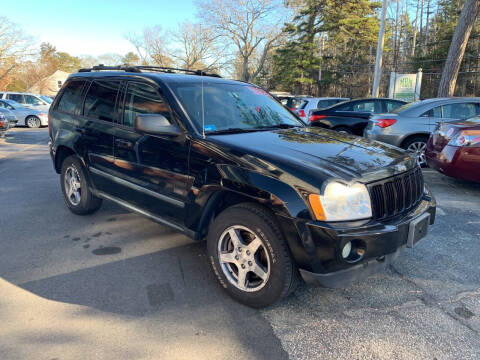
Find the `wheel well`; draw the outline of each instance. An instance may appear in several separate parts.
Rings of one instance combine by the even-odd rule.
[[[221,212],[227,208],[237,204],[248,202],[257,204],[265,207],[268,211],[272,211],[259,201],[251,197],[237,193],[229,191],[219,191],[211,195],[211,196],[205,207],[204,212],[199,222],[198,227],[196,239],[199,240],[203,239],[207,234],[210,224]]]
[[[55,169],[58,174],[60,174],[63,161],[69,156],[75,154],[75,152],[71,149],[65,146],[59,146],[56,151],[55,156]]]
[[[408,136],[404,139],[403,140],[400,147],[403,148],[407,142],[413,138],[419,137],[421,138],[428,139],[429,135],[420,133],[418,134],[413,134]]]

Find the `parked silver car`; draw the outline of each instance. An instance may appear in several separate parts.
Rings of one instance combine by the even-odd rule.
[[[48,111],[52,101],[50,97],[38,94],[17,92],[0,92],[0,99],[8,100],[12,100],[23,105],[23,106],[28,107],[39,110]]]
[[[307,121],[311,111],[317,109],[323,109],[341,102],[345,101],[350,100],[350,98],[330,97],[319,97],[315,98],[305,98],[298,108],[295,111],[302,120]]]
[[[16,117],[17,125],[25,125],[31,128],[37,128],[41,126],[48,126],[48,115],[47,111],[43,111],[25,107],[18,103],[14,101],[10,100],[0,100],[0,108],[10,110]]]
[[[480,114],[480,98],[435,98],[407,104],[392,111],[391,113],[375,115],[371,117],[367,126],[364,132],[365,137],[394,145],[415,153],[419,162],[422,166],[426,166],[425,150],[427,141],[430,135],[435,129],[438,122],[458,120],[478,115]]]

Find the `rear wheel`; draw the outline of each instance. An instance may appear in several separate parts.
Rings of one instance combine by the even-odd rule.
[[[427,144],[428,138],[423,136],[416,136],[409,139],[403,144],[403,148],[408,151],[412,153],[416,158],[418,163],[421,167],[426,167],[427,165],[425,153],[426,148]]]
[[[30,128],[38,128],[41,126],[41,122],[39,118],[35,116],[28,116],[25,121],[26,125]]]
[[[84,215],[92,213],[98,209],[102,203],[101,199],[93,195],[90,189],[90,185],[86,176],[83,166],[77,156],[73,155],[68,157],[62,162],[61,177],[61,187],[67,207],[74,213],[80,215]]]
[[[245,203],[230,207],[221,213],[211,225],[207,239],[208,255],[214,271],[220,283],[229,295],[245,305],[257,308],[267,306],[288,295],[295,288],[298,278],[298,274],[285,241],[274,217],[265,209],[255,204]]]
[[[341,126],[342,127],[338,127],[334,128],[334,130],[340,133],[349,134],[353,134],[353,132],[350,128]]]

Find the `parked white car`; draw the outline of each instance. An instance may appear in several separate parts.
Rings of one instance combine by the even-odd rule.
[[[16,92],[0,92],[0,99],[7,100],[12,100],[17,102],[26,107],[27,107],[48,112],[50,106],[52,102],[51,98],[47,96],[37,94]]]
[[[37,128],[43,126],[48,126],[48,111],[28,108],[14,101],[10,100],[0,100],[0,109],[6,109],[15,115],[17,121],[17,125],[23,125],[27,126],[31,128]]]

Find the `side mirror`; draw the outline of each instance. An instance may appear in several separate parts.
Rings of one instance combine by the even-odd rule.
[[[153,135],[176,136],[183,134],[178,126],[170,123],[163,115],[157,114],[141,114],[136,116],[134,123],[134,128],[137,132]]]

